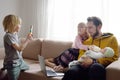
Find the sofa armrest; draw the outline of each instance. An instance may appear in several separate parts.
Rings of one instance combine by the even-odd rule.
[[[119,76],[120,72],[120,59],[116,61],[115,61],[106,67],[106,80],[120,80],[120,74]]]
[[[5,55],[5,53],[4,48],[0,48],[0,59],[4,59]]]

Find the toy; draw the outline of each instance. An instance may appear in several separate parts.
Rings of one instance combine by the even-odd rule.
[[[30,34],[31,35],[32,35],[33,27],[33,25],[30,26],[30,32],[29,30]]]

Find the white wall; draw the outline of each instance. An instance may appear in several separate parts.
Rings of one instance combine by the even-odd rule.
[[[33,31],[34,37],[37,37],[37,31],[38,33],[37,29],[38,31],[37,26],[37,1],[39,0],[20,0],[20,4],[22,5],[19,6],[20,16],[22,19],[22,27],[20,32],[20,36],[23,37],[24,37],[28,34],[30,26],[31,25],[33,25]]]
[[[21,32],[20,33],[21,37],[25,37],[28,33],[30,25],[33,25],[33,37],[40,37],[45,38],[47,21],[45,20],[47,20],[46,17],[47,17],[46,15],[47,11],[46,13],[47,7],[46,9],[47,5],[46,7],[47,3],[47,0],[20,0],[20,4],[22,5],[18,6],[21,8],[19,8],[21,19],[22,17],[23,24],[22,22],[23,26],[21,29]]]
[[[19,33],[19,37],[24,37],[28,34],[30,26],[31,25],[33,25],[33,36],[35,37],[39,37],[39,36],[38,34],[42,31],[44,32],[43,28],[42,30],[39,30],[38,31],[38,26],[39,28],[41,24],[44,24],[42,19],[40,18],[42,17],[39,17],[39,21],[38,18],[38,16],[41,16],[44,14],[42,12],[38,12],[38,8],[40,10],[42,9],[40,8],[42,4],[43,1],[44,3],[44,0],[0,0],[0,38],[1,36],[0,41],[0,47],[3,47],[3,40],[4,32],[2,22],[4,17],[8,14],[15,14],[21,17],[22,21],[22,25],[21,29]]]
[[[3,47],[3,40],[4,32],[2,23],[4,16],[8,15],[9,14],[18,14],[19,12],[19,8],[18,10],[19,6],[18,8],[19,0],[0,0],[0,47]]]

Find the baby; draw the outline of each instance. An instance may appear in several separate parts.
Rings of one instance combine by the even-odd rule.
[[[76,65],[82,63],[85,59],[89,58],[89,57],[93,59],[97,59],[105,57],[110,57],[114,56],[114,50],[113,49],[109,47],[104,47],[106,48],[101,49],[98,47],[94,45],[93,45],[89,47],[89,51],[88,49],[84,54],[85,55],[83,55],[79,58],[81,59],[75,60],[69,63],[69,68],[73,66],[74,65]]]

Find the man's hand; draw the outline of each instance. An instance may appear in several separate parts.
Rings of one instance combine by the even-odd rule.
[[[91,45],[87,48],[90,50],[94,50],[94,46],[96,45]]]
[[[70,68],[75,65],[80,64],[78,60],[74,60],[69,63],[69,68]]]
[[[93,62],[93,59],[89,58],[91,57],[87,57],[85,58],[84,59],[84,60],[81,64],[82,66],[86,68],[90,66]]]

